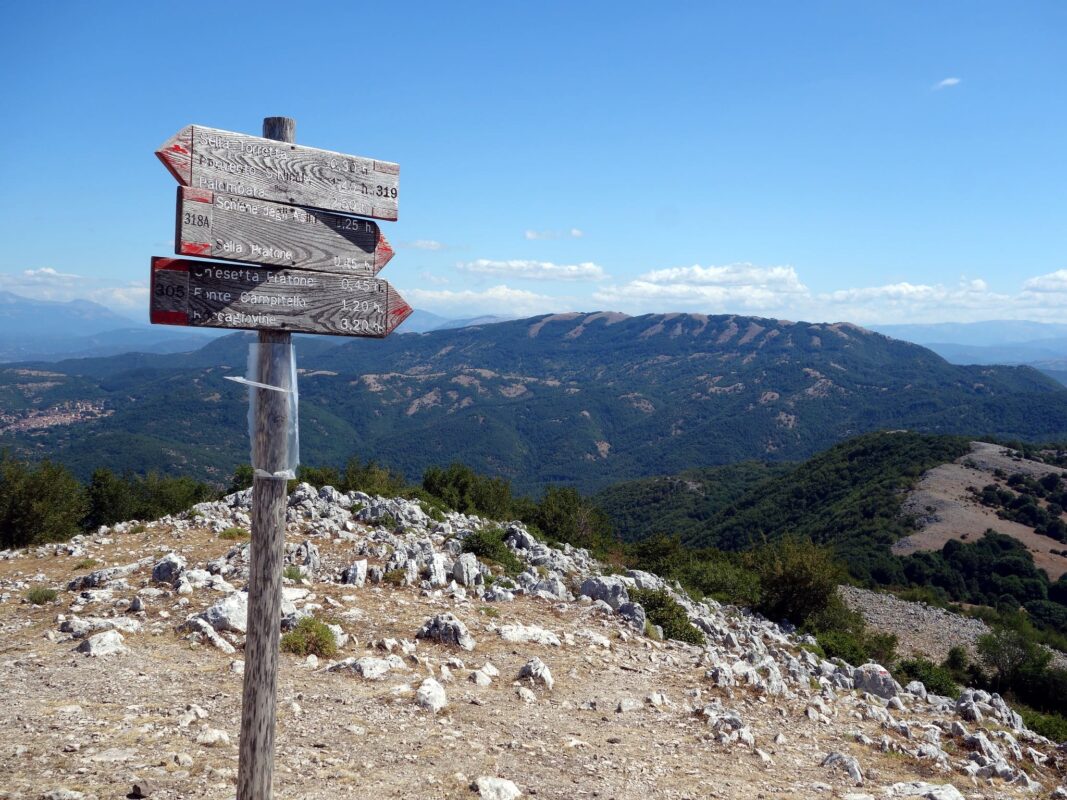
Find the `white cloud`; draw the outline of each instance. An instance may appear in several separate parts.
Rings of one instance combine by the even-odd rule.
[[[602,280],[605,276],[603,268],[593,262],[586,262],[570,265],[559,265],[549,262],[526,260],[501,260],[479,259],[474,261],[457,264],[457,269],[466,272],[478,274],[538,280],[563,280],[567,281],[586,280]]]
[[[944,89],[954,87],[960,84],[961,80],[956,77],[948,77],[938,82],[932,87],[935,91]]]
[[[401,247],[432,251],[439,251],[447,249],[447,245],[436,240],[422,239],[402,243]]]
[[[775,317],[821,321],[852,321],[860,324],[1011,319],[1061,320],[1067,293],[1067,268],[1028,279],[1014,292],[994,292],[983,278],[962,278],[955,284],[925,283],[905,281],[873,286],[857,286],[816,293],[805,286],[793,266],[760,267],[746,263],[722,266],[669,268],[650,271],[627,283],[602,287],[592,294],[596,306],[640,313],[684,310],[708,313],[748,313]]]
[[[8,291],[27,298],[63,302],[74,300],[90,300],[123,312],[148,308],[149,291],[145,282],[131,282],[116,285],[114,281],[61,272],[51,267],[42,267],[35,269],[29,269],[16,273],[0,273],[0,290]]]
[[[450,282],[447,277],[424,270],[419,273],[419,279],[430,284],[439,285],[447,284]]]
[[[402,289],[402,294],[412,306],[432,310],[461,310],[465,313],[484,313],[505,316],[527,316],[560,309],[560,303],[567,300],[511,287],[502,284],[482,290],[457,290]]]
[[[797,300],[806,297],[808,292],[791,266],[760,267],[745,263],[720,266],[703,267],[698,265],[656,270],[644,274],[625,284],[605,287],[593,294],[594,299],[601,303],[640,306],[646,301],[656,300],[658,305],[669,302],[680,308],[695,308],[713,313],[726,312],[733,308],[766,312],[785,309]]]
[[[1023,288],[1024,292],[1036,293],[1063,293],[1067,292],[1067,269],[1061,269],[1054,272],[1028,279],[1023,284]]]
[[[524,238],[528,240],[552,240],[566,238],[581,238],[585,235],[581,229],[573,227],[567,230],[551,230],[539,231],[531,229],[527,229],[524,233]]]
[[[147,314],[149,307],[149,290],[147,286],[132,283],[126,286],[114,287],[107,287],[90,290],[88,297],[95,302],[125,312],[142,310]]]

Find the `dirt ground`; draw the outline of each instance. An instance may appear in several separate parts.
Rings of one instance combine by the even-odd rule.
[[[840,699],[823,722],[806,717],[807,698],[760,697],[746,689],[712,689],[699,662],[700,648],[636,637],[616,618],[584,606],[527,598],[493,605],[422,595],[416,588],[353,587],[317,582],[305,602],[320,615],[332,615],[353,638],[340,656],[383,655],[368,643],[387,637],[410,640],[427,616],[450,610],[465,622],[478,643],[472,653],[420,641],[417,658],[379,682],[312,667],[296,656],[283,653],[280,672],[275,797],[296,800],[327,797],[464,799],[476,796],[469,784],[480,775],[512,779],[527,797],[645,799],[835,797],[908,779],[957,784],[967,794],[979,791],[966,779],[905,756],[855,744],[855,732],[900,739],[875,721],[860,719],[852,700]],[[54,602],[37,608],[20,600],[30,585],[61,587],[87,570],[84,553],[74,557],[44,547],[0,565],[0,798],[33,800],[60,788],[103,798],[123,797],[138,779],[154,783],[153,798],[234,798],[242,678],[230,668],[235,656],[189,640],[175,628],[186,616],[208,606],[220,596],[207,588],[182,597],[170,592],[146,601],[141,632],[125,636],[130,653],[96,659],[73,652],[77,642],[57,632],[57,615],[67,613],[74,595],[64,590]],[[147,530],[86,543],[96,568],[145,560],[110,603],[90,605],[82,615],[108,616],[151,582],[151,563],[173,548],[183,551],[192,564],[224,553],[232,544],[203,529],[179,533],[152,524]],[[756,736],[755,747],[720,745],[696,708],[717,700],[737,711]],[[413,688],[452,657],[464,661],[445,686],[451,704],[436,718],[413,703]],[[536,655],[555,675],[555,688],[534,687],[536,702],[526,703],[516,694],[518,669]],[[560,635],[562,646],[506,643],[494,632],[497,626],[516,622],[541,626]],[[869,786],[861,790],[819,764],[830,750],[854,754],[863,765]],[[501,672],[487,688],[468,681],[470,670],[490,662]],[[353,543],[320,540],[324,558],[346,559]],[[200,744],[207,730],[223,731],[229,742]],[[664,692],[670,704],[657,708],[645,700],[653,692]],[[636,700],[636,709],[616,713],[621,699]],[[995,796],[1016,796],[1015,788],[997,787]],[[205,712],[203,720],[186,711],[193,705]]]

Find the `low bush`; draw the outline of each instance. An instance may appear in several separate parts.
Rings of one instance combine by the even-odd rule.
[[[484,528],[470,534],[463,540],[462,545],[463,552],[470,552],[485,561],[497,564],[509,575],[518,575],[523,569],[523,564],[504,542],[505,531],[500,528]]]
[[[293,630],[285,634],[281,640],[281,650],[300,656],[315,655],[318,657],[331,658],[337,654],[337,645],[333,631],[323,622],[310,617],[305,617],[299,621]]]
[[[1067,742],[1067,718],[1062,715],[1053,713],[1043,713],[1024,705],[1014,705],[1015,709],[1022,717],[1027,727],[1034,732],[1044,736],[1055,742]]]
[[[239,527],[228,527],[219,533],[219,538],[225,540],[242,540],[250,538],[250,533],[246,529]]]
[[[916,657],[901,661],[894,672],[895,677],[902,685],[917,680],[922,682],[928,691],[934,694],[955,698],[959,692],[959,687],[948,668],[921,657]]]
[[[400,568],[387,571],[383,574],[382,582],[394,586],[403,586],[406,579],[406,573],[404,569],[398,569]]]
[[[628,593],[632,602],[639,603],[645,610],[647,621],[662,628],[665,638],[678,640],[694,644],[702,645],[705,640],[703,633],[691,623],[684,608],[664,590],[651,590],[631,589]]]
[[[891,664],[895,657],[897,639],[896,635],[871,632],[866,630],[857,631],[843,630],[826,630],[816,634],[817,642],[829,658],[837,657],[855,666],[870,662],[882,664]]]

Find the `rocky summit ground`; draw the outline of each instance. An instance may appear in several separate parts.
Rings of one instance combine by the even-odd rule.
[[[282,655],[275,788],[277,798],[706,798],[960,798],[1067,797],[1061,788],[1067,752],[1027,729],[999,697],[968,690],[957,699],[928,695],[921,684],[898,686],[880,666],[823,662],[781,627],[739,609],[689,600],[647,572],[610,576],[584,550],[549,548],[516,524],[506,525],[508,546],[526,568],[512,581],[462,549],[465,538],[489,522],[457,514],[432,519],[418,503],[301,486],[289,497],[285,629],[309,614],[334,625],[343,646],[332,660]],[[236,774],[248,546],[232,528],[248,528],[248,492],[173,517],[142,524],[126,523],[62,544],[0,554],[0,798],[233,798]],[[701,646],[646,637],[643,610],[628,597],[635,586],[674,592],[708,642]],[[59,590],[56,599],[33,606],[25,596],[35,586]]]

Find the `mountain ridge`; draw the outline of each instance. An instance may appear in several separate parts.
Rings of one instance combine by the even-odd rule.
[[[304,463],[337,465],[353,455],[381,460],[413,477],[432,464],[461,460],[477,470],[510,478],[521,491],[536,491],[547,483],[567,483],[589,490],[618,480],[754,458],[778,461],[799,460],[852,435],[882,428],[1047,439],[1067,435],[1067,389],[1028,367],[967,367],[952,365],[928,349],[845,323],[804,323],[734,315],[671,314],[632,316],[609,312],[575,312],[371,340],[307,339],[298,345],[297,365],[301,370],[301,429]],[[22,455],[49,453],[82,473],[94,466],[160,470],[205,469],[219,482],[247,455],[245,407],[240,391],[222,377],[243,372],[250,333],[218,338],[199,351],[179,356],[146,355],[19,365],[0,372],[0,405],[9,415],[66,401],[92,399],[114,413],[73,426],[59,425],[26,433],[0,432],[0,445],[12,445]],[[123,441],[139,437],[124,463],[98,463],[99,453],[124,453]],[[16,374],[37,369],[52,373],[44,378]]]

